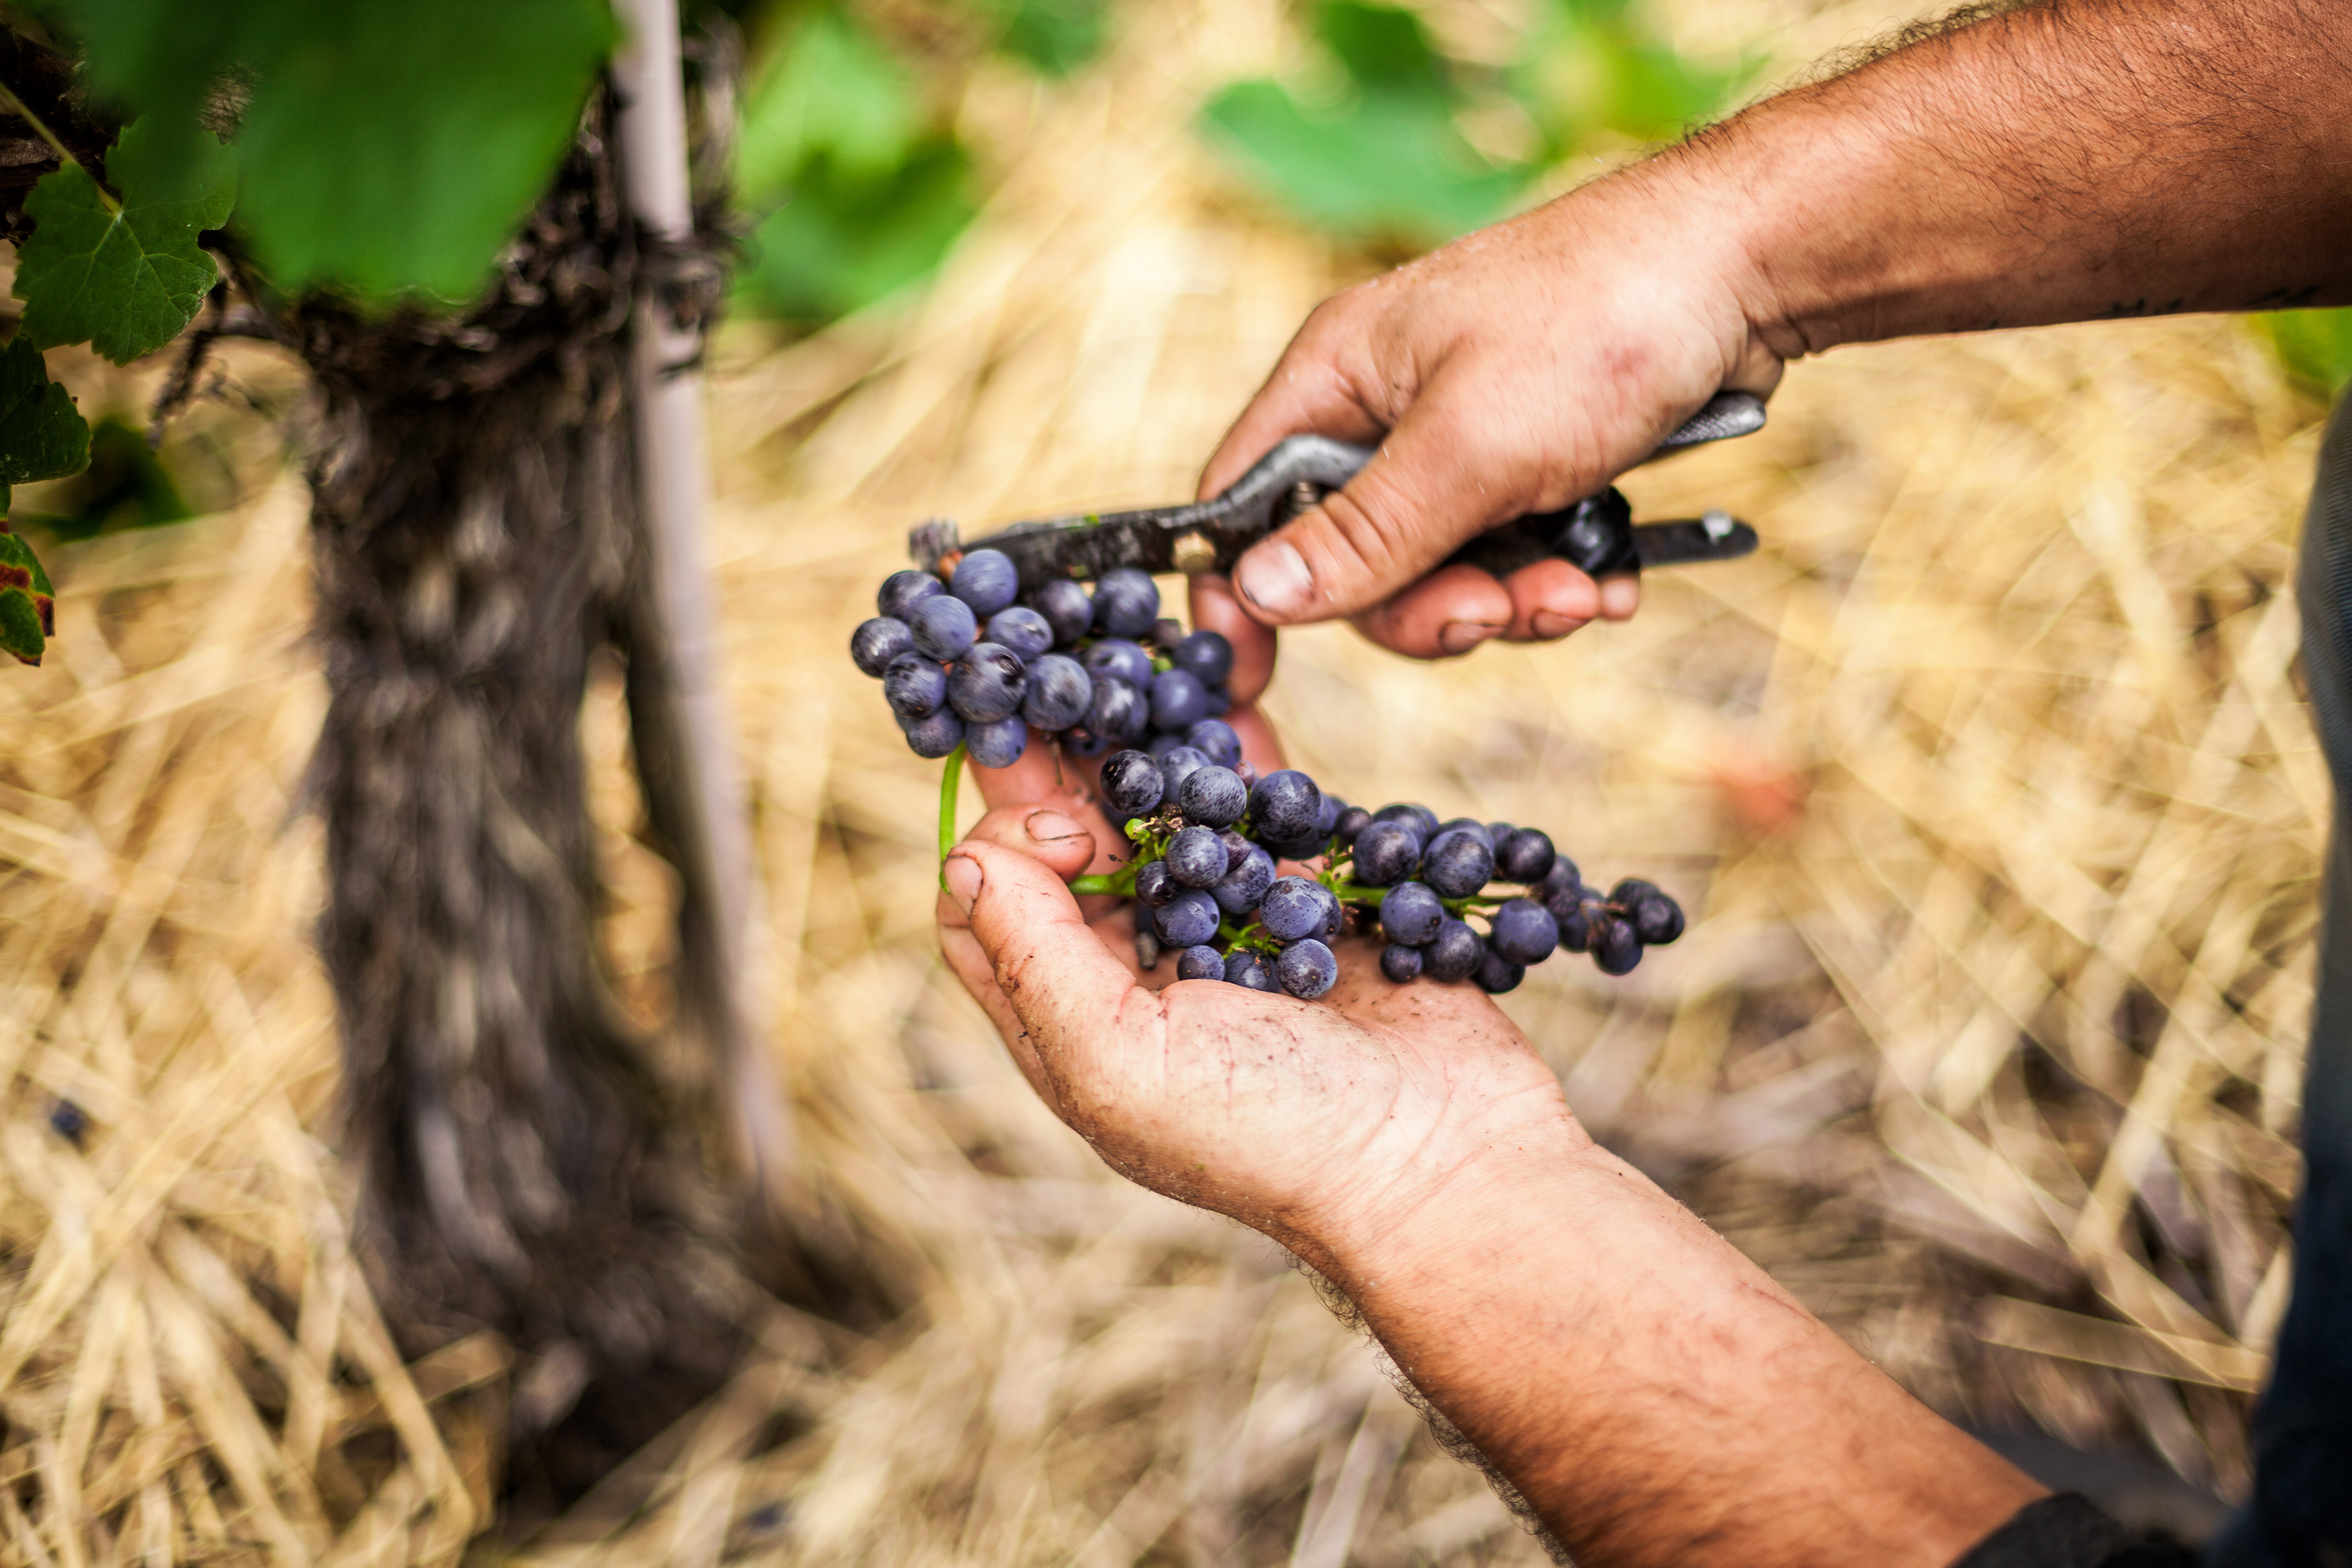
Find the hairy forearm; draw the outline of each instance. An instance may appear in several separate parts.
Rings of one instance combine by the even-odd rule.
[[[1844,75],[1769,99],[1633,173],[1736,238],[1749,320],[1767,346],[1784,356],[1904,335],[2130,316],[2352,303],[2352,10],[2330,0],[2059,0],[2006,11],[1926,38]]]
[[[1333,1239],[1328,1264],[1404,1373],[1517,1486],[1581,1562],[1590,1564],[1908,1564],[1940,1568],[1996,1527],[2041,1490],[1900,1391],[1691,1214],[1621,1161],[1569,1135],[1499,1147],[1403,1213]]]

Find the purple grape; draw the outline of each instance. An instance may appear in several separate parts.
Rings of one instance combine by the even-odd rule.
[[[997,720],[971,724],[966,727],[965,739],[968,753],[975,763],[986,768],[1007,768],[1017,762],[1025,750],[1028,734],[1027,726],[1016,716]]]
[[[1441,832],[1423,851],[1421,878],[1443,897],[1464,898],[1476,894],[1492,879],[1494,865],[1492,851],[1483,840],[1483,828],[1475,833],[1461,828]]]
[[[1094,615],[1092,597],[1082,583],[1067,579],[1058,579],[1044,583],[1029,596],[1031,605],[1045,619],[1052,630],[1056,645],[1072,644],[1091,629]]]
[[[1338,967],[1335,955],[1322,941],[1309,937],[1286,947],[1275,960],[1276,977],[1285,993],[1300,999],[1314,999],[1327,993],[1338,980]]]
[[[1208,687],[1205,700],[1207,715],[1210,718],[1222,720],[1231,711],[1233,701],[1227,689],[1223,686]]]
[[[1482,959],[1473,977],[1480,988],[1490,994],[1502,994],[1516,988],[1525,977],[1525,967],[1489,950]]]
[[[1423,971],[1423,956],[1420,948],[1392,943],[1383,948],[1379,961],[1383,977],[1399,985],[1408,983],[1418,977]]]
[[[1108,674],[1122,680],[1142,691],[1149,691],[1155,677],[1153,662],[1149,653],[1135,642],[1115,639],[1108,639],[1096,643],[1086,651],[1083,661],[1090,674],[1098,678]]]
[[[1678,939],[1685,928],[1684,913],[1674,900],[1661,892],[1634,906],[1633,922],[1637,935],[1644,946],[1668,945]]]
[[[1164,752],[1154,752],[1165,782],[1164,799],[1173,799],[1180,789],[1184,779],[1199,768],[1209,765],[1209,758],[1196,748],[1181,743],[1172,745]]]
[[[1187,821],[1221,829],[1239,821],[1248,804],[1248,789],[1232,769],[1210,764],[1191,771],[1177,790],[1177,808]]]
[[[1475,971],[1485,956],[1484,945],[1476,932],[1465,922],[1450,916],[1441,924],[1438,933],[1424,949],[1424,973],[1442,982],[1452,983],[1466,978]]]
[[[1050,653],[1039,657],[1030,667],[1025,682],[1023,714],[1027,722],[1047,732],[1061,732],[1082,721],[1088,710],[1093,694],[1091,679],[1076,661],[1061,654]]]
[[[1242,749],[1238,735],[1221,719],[1210,718],[1192,726],[1186,731],[1186,743],[1200,751],[1213,763],[1230,768],[1241,762]]]
[[[1182,891],[1182,885],[1174,880],[1163,859],[1145,862],[1138,869],[1135,884],[1135,894],[1137,901],[1148,908],[1162,907]]]
[[[1392,821],[1408,822],[1415,828],[1419,841],[1425,844],[1436,835],[1439,824],[1434,813],[1418,804],[1395,803],[1382,807],[1372,814],[1375,821]]]
[[[1413,823],[1391,820],[1372,821],[1359,833],[1353,844],[1354,865],[1352,880],[1366,887],[1386,887],[1412,877],[1421,858],[1422,842]]]
[[[1230,862],[1226,874],[1208,890],[1224,914],[1238,920],[1256,909],[1277,875],[1274,859],[1263,849],[1251,845],[1242,856]]]
[[[1072,756],[1082,758],[1091,758],[1102,756],[1109,750],[1115,743],[1108,737],[1097,736],[1081,726],[1064,729],[1060,737],[1065,747]]]
[[[1116,753],[1104,762],[1099,778],[1105,802],[1126,813],[1130,819],[1149,813],[1160,803],[1166,788],[1159,768],[1144,751],[1129,749]]]
[[[1643,946],[1632,923],[1619,916],[1605,914],[1591,927],[1589,949],[1596,965],[1605,975],[1621,976],[1630,973],[1641,961]]]
[[[1148,726],[1148,708],[1138,688],[1112,675],[1096,677],[1086,722],[1088,729],[1110,743],[1129,743],[1141,736]]]
[[[1537,895],[1548,898],[1555,893],[1566,893],[1572,898],[1581,896],[1580,874],[1575,862],[1555,852],[1555,858],[1538,885]]]
[[[1314,837],[1322,801],[1320,792],[1312,779],[1301,771],[1285,768],[1265,776],[1250,792],[1249,814],[1259,837],[1286,844]]]
[[[1188,826],[1171,837],[1164,856],[1171,876],[1190,888],[1209,888],[1226,875],[1230,862],[1229,852],[1213,830],[1203,826]]]
[[[1491,916],[1488,948],[1507,961],[1524,967],[1535,965],[1549,957],[1559,945],[1559,931],[1556,920],[1541,904],[1523,897],[1506,901]]]
[[[965,730],[963,721],[949,709],[943,707],[929,716],[902,723],[902,730],[911,749],[919,756],[928,758],[946,758],[964,739]]]
[[[1019,592],[1018,571],[1011,559],[1002,551],[982,548],[967,552],[956,565],[950,584],[950,594],[969,605],[978,617],[991,616],[1013,604]]]
[[[1150,685],[1151,722],[1156,729],[1181,733],[1206,716],[1206,691],[1200,680],[1182,669],[1172,669],[1154,676]]]
[[[1326,942],[1336,940],[1345,928],[1347,918],[1347,908],[1331,890],[1318,881],[1311,884],[1317,899],[1324,911],[1322,925],[1318,936]]]
[[[1217,632],[1202,630],[1194,632],[1176,643],[1171,655],[1175,667],[1192,673],[1205,688],[1223,686],[1230,679],[1234,653],[1229,641]]]
[[[1370,813],[1363,808],[1351,806],[1340,812],[1334,823],[1333,833],[1342,847],[1353,846],[1362,831],[1372,821]]]
[[[1025,669],[1020,658],[1010,650],[994,643],[977,643],[950,668],[948,678],[949,701],[968,723],[990,723],[1010,717],[1020,711],[1025,689]]]
[[[894,659],[882,676],[882,688],[887,705],[902,721],[921,718],[938,711],[947,701],[947,675],[939,664],[910,651]]]
[[[951,596],[942,595],[922,601],[914,610],[908,622],[915,649],[926,656],[944,664],[959,658],[974,643],[978,622],[970,606]]]
[[[1436,831],[1438,835],[1455,831],[1466,831],[1486,844],[1491,854],[1496,846],[1486,824],[1469,818],[1456,818],[1441,823]]]
[[[1171,651],[1181,643],[1185,633],[1181,622],[1172,617],[1160,616],[1154,622],[1149,636],[1150,641],[1163,650]]]
[[[1258,923],[1276,942],[1295,943],[1315,936],[1325,925],[1326,913],[1322,901],[1316,896],[1318,884],[1296,875],[1278,877],[1269,885],[1259,904]]]
[[[1531,886],[1540,884],[1559,861],[1549,837],[1537,829],[1510,829],[1495,844],[1497,874],[1504,880]]]
[[[1600,901],[1564,892],[1548,895],[1547,907],[1555,918],[1560,948],[1570,952],[1581,953],[1588,951],[1594,920],[1603,917]]]
[[[1151,912],[1154,929],[1163,945],[1171,947],[1190,947],[1206,943],[1216,933],[1220,921],[1218,907],[1207,893],[1193,889],[1181,894],[1168,904]]]
[[[1054,639],[1052,629],[1044,617],[1034,610],[1016,605],[999,612],[988,621],[986,640],[1010,649],[1030,664],[1052,649]]]
[[[1133,569],[1118,569],[1102,575],[1095,591],[1095,620],[1105,631],[1117,637],[1138,638],[1151,631],[1160,612],[1160,593],[1150,576]]]
[[[921,601],[945,594],[945,586],[932,574],[916,570],[902,570],[887,578],[877,593],[877,609],[881,616],[910,623],[913,612]]]
[[[1179,956],[1177,968],[1180,980],[1210,979],[1222,980],[1224,977],[1224,959],[1213,947],[1203,945],[1185,948]]]
[[[862,622],[854,632],[851,645],[853,660],[861,672],[870,676],[880,677],[895,659],[913,648],[912,632],[905,622],[890,617],[877,617]]]
[[[1447,915],[1439,896],[1423,883],[1408,881],[1391,887],[1379,908],[1381,925],[1391,943],[1418,948],[1432,942]]]
[[[1227,981],[1256,991],[1276,992],[1279,987],[1273,971],[1258,954],[1245,949],[1238,949],[1226,956],[1224,976]]]

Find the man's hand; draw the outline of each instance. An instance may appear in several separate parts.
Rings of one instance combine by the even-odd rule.
[[[1381,444],[1377,456],[1352,483],[1246,553],[1234,574],[1252,616],[1275,625],[1349,616],[1373,640],[1416,657],[1458,655],[1489,639],[1556,640],[1598,617],[1626,619],[1639,602],[1637,577],[1599,582],[1561,560],[1540,561],[1500,580],[1474,567],[1431,570],[1471,537],[1523,514],[1557,508],[1601,489],[1721,389],[1770,392],[1781,362],[1750,330],[1738,286],[1746,280],[1728,223],[1717,223],[1661,168],[1648,166],[1601,183],[1336,296],[1311,316],[1205,469],[1202,494],[1219,492],[1286,435],[1305,432]]]
[[[1252,615],[1269,626],[1350,616],[1374,640],[1419,657],[1460,653],[1491,637],[1547,638],[1633,611],[1634,580],[1595,585],[1561,562],[1531,566],[1504,584],[1465,567],[1423,575],[1477,531],[1597,491],[1719,389],[1770,392],[1786,361],[1839,344],[1918,334],[2202,310],[2263,309],[2352,302],[2352,170],[2344,106],[2352,89],[2352,11],[2312,0],[2043,0],[1938,31],[1847,74],[1769,99],[1689,141],[1336,297],[1312,315],[1205,470],[1202,492],[1221,490],[1283,436],[1307,431],[1383,446],[1355,482],[1246,554],[1234,573]]]

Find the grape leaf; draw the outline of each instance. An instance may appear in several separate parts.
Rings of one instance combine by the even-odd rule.
[[[41,354],[22,329],[0,353],[0,486],[64,476],[80,470],[88,462],[89,430],[65,388],[49,381]]]
[[[0,648],[26,664],[38,665],[48,637],[54,635],[52,584],[28,545],[0,520]]]
[[[120,365],[164,346],[194,318],[218,276],[215,262],[195,244],[198,233],[225,224],[235,199],[234,160],[212,138],[197,131],[192,158],[174,148],[168,158],[159,157],[163,137],[151,117],[126,129],[107,158],[108,174],[121,195],[119,204],[80,166],[69,163],[41,178],[23,204],[37,226],[19,247],[15,293],[26,303],[20,335],[40,349],[89,340],[95,350]]]
[[[86,47],[92,94],[180,125],[194,124],[212,88],[233,70],[242,104],[236,141],[241,170],[236,229],[272,283],[290,293],[331,287],[379,300],[419,293],[457,301],[476,295],[572,140],[583,105],[616,35],[610,0],[52,0],[51,9]]]

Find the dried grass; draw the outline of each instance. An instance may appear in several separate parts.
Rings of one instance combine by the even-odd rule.
[[[1300,762],[1352,795],[1548,824],[1592,874],[1649,873],[1685,897],[1694,930],[1622,984],[1556,963],[1508,999],[1596,1131],[1661,1176],[1894,1375],[1951,1415],[2151,1447],[2192,1479],[2243,1488],[2243,1415],[2279,1315],[2326,780],[2294,683],[2289,558],[2315,419],[2234,324],[2188,320],[1982,337],[1843,353],[1795,371],[1763,436],[1638,474],[1627,486],[1651,516],[1729,504],[1770,541],[1751,561],[1654,580],[1639,619],[1549,648],[1415,667],[1327,629],[1289,637],[1271,704]],[[1286,47],[1266,0],[1207,0],[1137,13],[1118,62],[1065,90],[983,78],[966,121],[1008,164],[1003,190],[920,305],[771,352],[748,330],[730,341],[714,398],[729,654],[758,812],[778,1061],[803,1107],[804,1176],[913,1304],[871,1337],[779,1313],[737,1385],[535,1540],[478,1551],[539,1563],[1531,1563],[1540,1556],[1475,1477],[1446,1458],[1280,1254],[1248,1233],[1122,1185],[1036,1105],[932,955],[929,833],[933,785],[839,652],[909,521],[1176,496],[1299,317],[1354,264],[1239,201],[1183,128],[1202,89]],[[297,797],[321,691],[305,644],[301,497],[279,480],[219,517],[56,552],[62,635],[49,668],[0,681],[0,1561],[450,1562],[486,1519],[506,1364],[487,1342],[401,1366],[344,1249],[333,1163],[331,1013],[307,944],[319,850]],[[658,1022],[668,874],[634,839],[617,695],[601,687],[585,716],[614,894],[605,930],[631,1009]],[[1853,37],[1859,11],[1767,17],[1793,54]],[[216,410],[205,435],[249,473],[273,461],[259,422]],[[92,1124],[79,1150],[50,1124],[68,1099]],[[1709,37],[1724,14],[1694,3],[1676,15]]]

